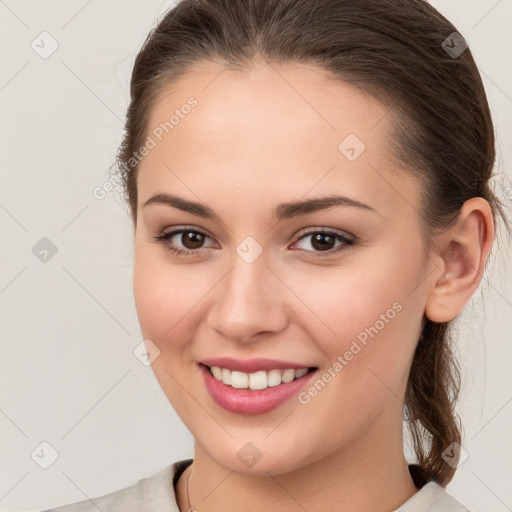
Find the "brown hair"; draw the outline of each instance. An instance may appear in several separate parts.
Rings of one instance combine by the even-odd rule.
[[[449,41],[449,47],[463,44],[460,39],[452,39],[456,28],[424,0],[183,0],[166,12],[149,34],[136,58],[131,79],[131,101],[128,107],[124,138],[118,152],[117,163],[134,224],[137,218],[137,166],[131,158],[146,141],[150,109],[161,92],[195,64],[214,62],[235,69],[248,69],[257,55],[269,62],[300,62],[314,64],[332,73],[334,78],[354,84],[390,107],[394,129],[390,137],[394,159],[422,181],[420,220],[427,252],[434,235],[454,224],[465,200],[478,196],[488,200],[495,218],[499,213],[510,234],[510,228],[502,204],[489,185],[495,158],[494,130],[483,85],[469,47],[457,56],[449,53],[443,41]],[[435,323],[427,319],[416,349],[408,381],[404,410],[418,460],[414,476],[417,482],[435,481],[444,487],[453,477],[456,469],[442,458],[442,453],[452,442],[461,443],[461,426],[455,409],[460,383],[459,366],[452,353],[451,322]]]

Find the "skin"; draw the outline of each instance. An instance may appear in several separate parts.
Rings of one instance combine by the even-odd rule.
[[[437,323],[455,319],[478,287],[494,235],[491,209],[486,201],[477,197],[465,202],[457,223],[438,237],[429,258],[419,232],[419,181],[391,163],[386,135],[391,132],[392,119],[384,105],[349,84],[329,78],[327,73],[311,65],[271,64],[256,60],[249,72],[224,69],[216,64],[201,64],[162,93],[149,116],[148,133],[193,95],[199,104],[144,157],[138,169],[138,206],[134,245],[134,297],[143,336],[158,346],[160,353],[151,366],[167,398],[194,437],[195,454],[189,483],[190,505],[201,511],[295,511],[389,511],[399,507],[418,491],[411,478],[403,452],[402,422],[403,400],[414,350],[426,316]],[[294,397],[273,411],[251,417],[228,412],[218,406],[208,394],[195,362],[208,357],[229,356],[241,359],[264,357],[304,363],[324,373],[364,329],[374,324],[397,300],[403,309],[305,406]],[[338,206],[277,223],[270,215],[276,204],[334,194],[347,195],[377,210]],[[142,205],[156,192],[168,193],[209,206],[221,220],[206,219],[163,204]],[[356,243],[333,253],[342,242],[332,243],[329,257],[313,243],[313,235],[299,241],[300,236],[323,228],[357,237]],[[166,244],[197,252],[195,256],[177,256],[153,237],[184,227],[207,234],[203,244],[192,245],[179,234]],[[367,147],[355,161],[349,161],[337,148],[348,134],[355,134]],[[256,240],[263,253],[250,264],[235,249],[248,235]],[[236,455],[250,441],[263,455],[250,469]],[[186,483],[190,470],[185,471],[177,484],[179,510],[187,510]]]

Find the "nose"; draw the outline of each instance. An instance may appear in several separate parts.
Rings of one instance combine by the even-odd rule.
[[[286,298],[286,288],[269,267],[266,258],[260,257],[250,264],[235,254],[232,267],[216,287],[217,293],[208,314],[208,325],[226,338],[241,343],[250,343],[264,336],[269,336],[285,329],[288,323],[285,304]]]

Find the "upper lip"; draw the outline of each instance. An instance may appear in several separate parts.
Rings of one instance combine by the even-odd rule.
[[[253,373],[259,371],[269,371],[275,369],[293,369],[310,368],[310,365],[287,361],[272,359],[258,358],[247,360],[241,360],[229,357],[221,357],[217,358],[212,358],[204,359],[198,362],[211,367],[213,366],[246,373]]]

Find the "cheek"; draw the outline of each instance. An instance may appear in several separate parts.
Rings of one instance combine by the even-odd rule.
[[[144,339],[150,339],[161,352],[151,365],[152,371],[171,404],[183,419],[187,414],[187,395],[182,392],[182,385],[188,386],[188,382],[191,377],[186,371],[186,349],[189,342],[189,336],[186,331],[189,326],[190,312],[201,295],[197,285],[190,286],[190,275],[178,266],[169,264],[159,250],[150,244],[136,241],[134,255],[133,280],[133,290],[136,309],[141,330]]]
[[[196,284],[191,287],[187,272],[180,271],[180,267],[167,263],[159,250],[150,244],[136,241],[134,255],[133,290],[136,309],[143,336],[150,339],[162,349],[161,344],[163,340],[172,338],[179,342],[180,337],[175,335],[180,327],[180,323],[192,306],[194,297],[198,292]]]
[[[308,328],[303,320],[302,324],[313,336],[313,341],[327,357],[319,377],[326,385],[312,383],[312,387],[305,390],[304,401],[311,400],[310,405],[306,406],[314,417],[320,418],[328,439],[339,439],[342,435],[347,442],[361,430],[372,423],[390,403],[392,408],[401,406],[399,398],[403,393],[414,348],[411,326],[412,309],[406,307],[405,298],[409,290],[395,277],[379,272],[369,271],[365,274],[338,271],[339,280],[331,268],[331,274],[322,280],[317,280],[313,293],[311,285],[306,296],[306,284],[302,287],[304,300],[323,321],[319,323],[315,316],[308,312]]]
[[[333,364],[341,355],[343,370],[336,373],[346,377],[337,379],[339,383],[347,378],[347,386],[352,387],[355,400],[357,394],[367,395],[372,393],[371,381],[380,388],[379,378],[396,391],[403,385],[414,350],[415,334],[422,317],[421,290],[411,293],[423,272],[420,253],[412,255],[410,251],[406,260],[400,252],[392,249],[372,252],[371,258],[362,255],[352,259],[342,266],[312,270],[307,274],[288,274],[288,282],[294,282],[294,291],[308,307],[309,311],[299,308],[305,315],[298,322],[312,334],[315,342],[328,358],[327,365]]]
[[[404,269],[395,268],[393,264],[383,264],[377,265],[371,262],[366,263],[362,260],[353,264],[336,267],[316,268],[312,267],[307,272],[290,274],[282,280],[293,283],[293,291],[304,305],[296,308],[304,313],[301,324],[306,320],[310,327],[317,324],[315,330],[319,337],[327,342],[331,341],[334,348],[341,348],[343,343],[359,336],[364,341],[366,331],[376,325],[378,332],[390,331],[391,324],[396,326],[401,323],[404,316],[401,312],[405,309],[405,302],[410,300],[407,296],[410,290],[407,285],[408,278]]]

